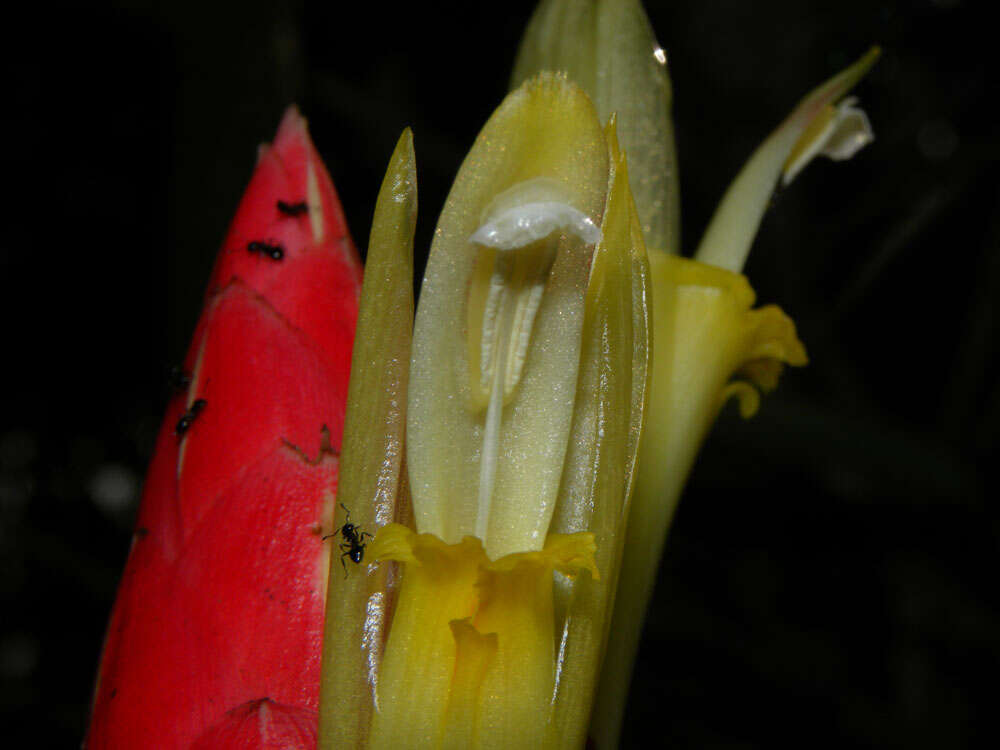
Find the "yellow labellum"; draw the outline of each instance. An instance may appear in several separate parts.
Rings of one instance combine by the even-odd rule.
[[[473,748],[544,747],[555,677],[552,580],[554,570],[570,576],[584,569],[596,577],[593,534],[551,535],[542,550],[514,554],[489,562],[478,539],[470,536],[450,546],[431,534],[419,534],[399,524],[385,526],[369,549],[373,559],[403,562],[403,581],[384,658],[369,746],[375,748]]]

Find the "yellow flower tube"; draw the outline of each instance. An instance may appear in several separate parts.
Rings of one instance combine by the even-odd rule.
[[[491,563],[474,536],[449,546],[431,534],[418,534],[396,523],[382,529],[371,550],[374,558],[404,562],[403,584],[381,672],[378,706],[368,746],[374,748],[423,747],[501,748],[511,746],[545,747],[546,733],[555,678],[554,655],[553,570],[572,576],[585,569],[596,579],[593,534],[550,535],[543,550],[507,555]]]
[[[694,261],[654,252],[650,257],[655,345],[653,353],[651,392],[637,482],[636,497],[629,516],[620,579],[622,585],[614,606],[613,638],[609,640],[591,730],[599,748],[615,748],[633,663],[666,534],[695,457],[722,406],[730,396],[738,397],[742,416],[749,419],[759,407],[759,394],[755,387],[771,390],[784,363],[799,366],[807,363],[805,348],[797,338],[793,322],[774,305],[753,310],[755,296],[745,276]],[[745,378],[730,382],[733,376]]]

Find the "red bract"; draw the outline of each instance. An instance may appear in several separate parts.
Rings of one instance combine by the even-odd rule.
[[[255,172],[219,254],[185,365],[192,381],[169,404],[148,474],[133,542],[105,638],[87,748],[314,747],[323,618],[329,547],[321,538],[333,515],[340,443],[362,271],[331,181],[307,133],[305,122],[294,108],[286,112],[272,147],[262,147]],[[186,413],[187,430],[177,427]]]

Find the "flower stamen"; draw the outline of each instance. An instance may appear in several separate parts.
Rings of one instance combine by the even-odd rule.
[[[518,183],[499,194],[484,211],[484,222],[468,239],[480,252],[469,293],[468,315],[471,410],[476,413],[486,410],[481,451],[475,535],[483,540],[487,537],[491,503],[494,492],[504,406],[509,402],[521,379],[536,318],[556,255],[560,238],[567,232],[587,244],[599,243],[602,232],[587,215],[566,202],[565,191],[554,180],[538,177]]]

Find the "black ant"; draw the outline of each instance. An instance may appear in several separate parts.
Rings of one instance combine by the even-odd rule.
[[[180,419],[176,425],[175,432],[178,437],[183,437],[194,421],[207,404],[207,399],[196,399]]]
[[[349,509],[341,504],[347,515],[345,523],[331,534],[323,537],[324,540],[340,534],[345,542],[338,545],[342,551],[341,562],[347,578],[347,569],[343,558],[348,557],[356,564],[361,564],[367,543],[363,541],[365,537],[373,539],[375,535],[361,531],[359,527],[351,523]]]
[[[300,216],[306,213],[309,209],[308,204],[304,201],[293,203],[277,200],[277,209],[283,214],[290,216]]]
[[[251,253],[260,253],[267,256],[276,261],[280,261],[283,257],[285,251],[281,244],[264,241],[250,241],[247,246],[247,250]]]

